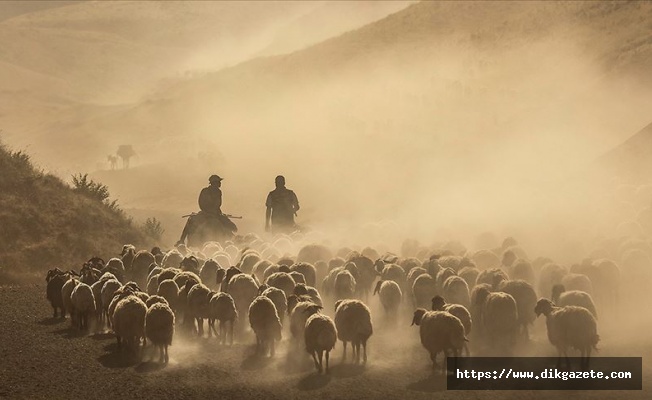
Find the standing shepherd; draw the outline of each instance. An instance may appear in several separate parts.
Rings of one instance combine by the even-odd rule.
[[[270,221],[272,233],[290,233],[297,229],[294,221],[294,217],[299,209],[299,203],[296,195],[292,190],[285,188],[285,178],[279,175],[275,179],[276,189],[270,192],[267,197],[266,204],[266,217],[265,230],[270,232]]]

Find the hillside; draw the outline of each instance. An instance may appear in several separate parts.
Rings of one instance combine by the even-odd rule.
[[[607,173],[613,174],[627,181],[635,183],[648,183],[652,181],[652,123],[645,127],[618,146],[601,156],[597,161],[598,165],[604,169]]]
[[[55,267],[78,270],[82,262],[96,254],[107,259],[116,255],[124,243],[132,243],[141,246],[151,246],[153,242],[120,211],[76,191],[55,176],[43,173],[36,168],[24,152],[11,152],[3,144],[0,148],[0,190],[3,194],[0,199],[0,284],[22,281],[43,279],[48,269]]]

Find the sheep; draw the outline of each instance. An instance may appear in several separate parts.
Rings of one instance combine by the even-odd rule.
[[[470,313],[467,308],[459,304],[447,304],[445,299],[441,296],[438,295],[433,297],[431,303],[432,311],[446,311],[458,318],[464,327],[464,333],[466,337],[469,337],[473,326],[473,320]],[[467,343],[465,341],[464,346],[464,350],[467,355],[470,355]]]
[[[521,259],[517,259],[511,264],[508,275],[510,276],[511,280],[523,280],[531,285],[535,285],[535,274],[534,269],[530,263],[526,260]]]
[[[353,276],[348,270],[343,270],[338,272],[335,278],[333,290],[335,300],[353,298],[354,294],[355,294],[356,284],[355,278]]]
[[[564,276],[561,281],[561,284],[570,291],[576,290],[585,292],[589,294],[593,294],[593,286],[591,281],[588,276],[583,274],[573,273],[569,273]]]
[[[177,249],[173,249],[166,253],[161,262],[161,266],[165,268],[169,267],[174,268],[179,268],[180,264],[184,257]]]
[[[295,271],[302,274],[305,279],[305,284],[309,286],[315,286],[316,282],[317,271],[315,266],[309,263],[303,262],[294,264],[290,267],[291,271]]]
[[[126,347],[136,347],[137,350],[140,343],[140,339],[145,337],[144,326],[145,328],[145,317],[147,312],[147,308],[144,302],[134,295],[129,295],[117,302],[113,316],[113,325],[115,334],[117,339],[118,349],[122,350],[123,341]]]
[[[475,252],[471,257],[476,264],[480,270],[485,270],[500,267],[501,261],[499,257],[492,251],[483,249]]]
[[[312,264],[320,260],[330,260],[333,256],[332,252],[325,246],[317,244],[312,244],[304,246],[300,249],[297,258],[297,262],[306,262]]]
[[[245,315],[251,304],[258,294],[258,286],[255,281],[250,275],[242,274],[238,274],[233,277],[228,285],[228,292],[234,300],[239,315]]]
[[[190,272],[194,274],[198,277],[200,269],[200,263],[198,259],[194,255],[190,255],[183,258],[179,265],[182,271]]]
[[[436,278],[438,273],[442,268],[438,261],[439,256],[435,255],[431,255],[429,259],[422,264],[422,268],[424,268],[431,276]]]
[[[126,281],[126,273],[125,268],[123,262],[120,258],[111,258],[107,263],[103,269],[104,272],[111,272],[115,276],[117,280],[123,283]]]
[[[251,252],[244,254],[241,260],[237,266],[243,273],[251,274],[253,270],[253,268],[261,259],[260,255],[254,252]]]
[[[161,303],[167,305],[169,308],[169,304],[165,298],[161,296],[157,295],[151,295],[145,302],[145,303],[148,308],[148,309],[154,304]]]
[[[442,291],[442,295],[450,302],[454,304],[459,304],[465,307],[470,307],[470,295],[468,286],[465,280],[458,276],[450,276],[444,283]]]
[[[408,294],[413,297],[413,293],[412,288],[414,284],[414,282],[419,276],[424,274],[428,274],[427,270],[425,268],[419,267],[415,267],[410,270],[407,274],[406,278],[408,290]]]
[[[402,298],[402,293],[398,284],[393,281],[381,281],[383,280],[377,282],[373,295],[378,294],[382,305],[385,311],[387,316],[395,321]]]
[[[101,294],[100,293],[101,300],[97,306],[101,309],[102,319],[106,321],[110,327],[110,323],[108,317],[108,312],[109,306],[117,290],[119,290],[122,285],[120,283],[117,279],[113,280],[108,280],[102,285]]]
[[[275,287],[268,287],[261,292],[261,295],[269,298],[274,304],[278,313],[281,324],[283,325],[285,315],[287,311],[287,299],[284,291]]]
[[[158,280],[158,275],[153,275],[153,276],[149,278],[148,283],[147,281],[146,292],[150,295],[154,295],[157,293],[158,285],[159,287]]]
[[[449,255],[451,256],[443,256],[438,259],[438,262],[442,269],[446,269],[448,268],[452,269],[454,273],[455,273],[463,267],[461,265],[463,257],[459,256]]]
[[[476,285],[477,279],[480,273],[478,269],[474,267],[464,267],[458,272],[458,276],[465,280],[468,288],[472,288]]]
[[[417,309],[414,313],[412,325],[418,325],[420,329],[420,335],[421,343],[428,351],[433,364],[433,369],[436,370],[437,366],[436,357],[438,353],[443,352],[446,358],[450,350],[455,358],[462,352],[465,344],[468,340],[464,333],[464,327],[460,319],[445,311],[427,311],[424,309]],[[442,363],[442,373],[444,368],[445,363]]]
[[[316,368],[320,374],[323,370],[323,357],[325,352],[326,367],[325,371],[328,375],[329,371],[329,360],[330,352],[334,347],[337,341],[338,333],[335,324],[331,318],[320,313],[312,314],[307,320],[304,333],[304,339],[307,352],[312,355]]]
[[[366,247],[361,251],[361,255],[368,258],[372,260],[377,260],[380,256],[377,250],[374,249],[370,247]]]
[[[256,276],[259,281],[263,281],[267,278],[264,275],[267,268],[274,264],[273,263],[265,259],[263,259],[256,263],[252,269],[251,273],[255,276]]]
[[[313,314],[318,312],[323,308],[320,306],[315,304],[310,301],[304,301],[302,299],[293,307],[289,307],[288,309],[290,313],[290,331],[293,338],[298,342],[303,341],[306,322],[309,317]]]
[[[95,299],[91,287],[82,282],[76,285],[71,295],[71,301],[77,317],[79,330],[83,331],[89,329],[89,320],[96,314],[96,308]]]
[[[212,296],[210,289],[206,286],[202,284],[195,285],[188,291],[187,302],[186,316],[195,320],[197,324],[197,332],[199,337],[202,337],[204,331],[203,327],[205,318],[208,318],[209,306],[210,299]],[[209,336],[211,331],[209,330]]]
[[[438,292],[437,286],[437,282],[428,274],[422,274],[417,277],[414,282],[412,287],[413,299],[413,303],[416,308],[422,308],[428,306],[433,296],[435,296]]]
[[[346,352],[347,342],[351,342],[353,351],[353,357],[356,364],[360,363],[360,345],[363,349],[363,363],[367,363],[367,355],[366,348],[368,339],[373,333],[373,329],[370,310],[364,303],[358,300],[338,300],[335,304],[335,315],[334,319],[337,330],[337,336],[343,343],[344,348],[342,361],[346,361]]]
[[[46,279],[47,284],[46,291],[46,297],[49,301],[53,309],[53,318],[58,318],[58,310],[61,310],[61,317],[65,319],[65,311],[62,294],[62,288],[71,275],[62,271],[57,268],[49,270]]]
[[[499,292],[494,292],[487,295],[482,315],[482,322],[484,326],[484,332],[489,342],[505,349],[509,349],[514,343],[519,328],[518,311],[515,299],[510,294]]]
[[[229,323],[230,345],[233,345],[233,336],[234,326],[238,317],[238,312],[234,300],[228,293],[221,292],[213,295],[210,300],[209,305],[208,323],[211,330],[218,336],[214,323],[218,319],[220,332],[219,333],[221,344],[225,344],[227,340],[227,329],[226,324]]]
[[[183,271],[179,273],[174,277],[175,284],[176,283],[180,288],[182,287],[187,283],[185,282],[191,281],[195,283],[196,284],[201,282],[201,280],[198,275],[190,271]]]
[[[596,307],[590,294],[584,291],[574,290],[570,291],[566,291],[564,284],[555,284],[552,289],[552,301],[557,305],[561,307],[568,306],[577,306],[586,308],[594,317],[597,321],[598,316]]]
[[[542,266],[539,274],[538,289],[538,293],[544,295],[551,293],[552,287],[556,284],[560,284],[563,277],[567,272],[565,268],[557,264],[549,263]]]
[[[329,271],[335,268],[341,267],[345,265],[343,264],[346,264],[346,260],[343,260],[345,259],[338,257],[337,257],[330,259],[328,262],[328,269]]]
[[[223,273],[222,270],[218,270],[216,279],[217,278],[218,282],[222,278],[221,287],[221,291],[228,292],[229,283],[233,277],[237,275],[243,273],[238,268],[231,266]]]
[[[72,301],[71,296],[74,289],[80,282],[75,278],[69,278],[63,285],[61,290],[62,294],[62,300],[64,308],[64,316],[66,312],[70,315],[71,319],[71,326],[75,325],[77,321],[73,302]]]
[[[304,295],[309,297],[313,303],[322,306],[323,304],[322,298],[316,288],[302,284],[296,284],[293,294],[299,296]]]
[[[492,268],[485,270],[481,271],[477,278],[476,285],[485,283],[490,285],[495,291],[501,282],[509,280],[508,275],[502,269],[498,268]]]
[[[156,294],[166,299],[170,308],[174,311],[176,310],[178,304],[179,292],[179,288],[175,282],[171,279],[166,279],[159,283]]]
[[[145,250],[141,250],[136,253],[131,264],[131,268],[129,268],[129,274],[130,280],[137,282],[141,286],[145,286],[147,283],[146,277],[148,276],[149,268],[151,264],[156,264],[156,260],[153,254]]]
[[[177,275],[181,273],[181,270],[176,268],[163,268],[161,272],[160,272],[158,276],[158,280],[159,286],[162,281],[170,279],[170,280],[174,280],[175,279]]]
[[[175,316],[173,312],[166,303],[156,303],[149,306],[145,315],[145,337],[149,339],[154,346],[158,347],[160,352],[159,362],[169,363],[168,347],[171,346],[174,334]]]
[[[305,277],[304,275],[296,271],[293,271],[289,272],[290,277],[292,278],[295,283],[295,285],[300,283],[305,284],[306,284]]]
[[[597,332],[597,323],[594,317],[586,308],[574,306],[557,307],[550,300],[543,298],[538,301],[535,308],[535,312],[537,317],[542,314],[546,317],[547,332],[549,341],[557,348],[558,354],[558,361],[557,366],[560,367],[562,353],[566,359],[567,368],[570,368],[570,362],[567,355],[567,348],[570,347],[580,350],[582,367],[588,367],[590,357],[592,349],[597,349],[597,344],[599,341],[599,336]]]
[[[492,288],[489,284],[480,284],[475,286],[471,292],[471,305],[470,310],[472,318],[477,328],[475,331],[477,333],[482,333],[483,329],[482,316],[486,299],[491,292]]]
[[[372,286],[377,274],[375,270],[373,260],[356,252],[349,257],[348,261],[354,263],[360,275],[356,279],[356,286],[359,296],[367,299]]]
[[[130,271],[132,267],[132,264],[136,254],[136,249],[134,245],[129,244],[124,245],[120,255],[125,271]]]
[[[212,290],[218,290],[217,280],[216,282],[217,271],[223,268],[214,260],[209,258],[204,264],[199,272],[199,276],[202,282]]]
[[[396,264],[391,263],[389,264],[384,264],[380,271],[380,278],[383,280],[393,280],[398,284],[404,294],[406,291],[412,289],[407,287],[407,279],[406,275],[404,271],[400,266]],[[380,265],[376,265],[377,270]]]
[[[511,280],[507,281],[503,281],[499,288],[501,291],[510,295],[514,298],[517,307],[518,321],[521,328],[521,332],[525,339],[529,339],[529,332],[528,327],[535,321],[536,317],[533,311],[537,301],[537,296],[535,291],[531,284],[524,280]]]
[[[456,276],[456,274],[455,270],[449,267],[445,268],[441,268],[438,273],[436,277],[436,290],[439,294],[443,291],[443,287],[445,282],[448,278],[452,276]]]
[[[256,335],[257,341],[256,353],[266,355],[268,347],[271,358],[275,353],[275,341],[280,341],[282,326],[276,308],[271,300],[264,296],[258,296],[252,302],[248,311],[250,326]]]

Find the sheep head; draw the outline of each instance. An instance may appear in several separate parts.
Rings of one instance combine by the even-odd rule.
[[[554,301],[558,301],[561,294],[565,292],[566,290],[564,285],[562,284],[554,284],[552,288],[552,293],[551,293],[553,302]]]
[[[537,317],[541,315],[542,314],[546,316],[547,317],[552,312],[555,307],[553,302],[552,301],[548,299],[542,298],[537,303],[535,307],[534,311],[537,316]]]
[[[383,282],[385,281],[381,280],[379,281],[378,281],[376,285],[374,290],[373,295],[376,295],[379,291],[381,287]]]
[[[418,325],[416,326],[420,325],[421,322],[423,317],[426,313],[427,311],[424,309],[420,308],[416,310],[415,310],[411,326]]]
[[[226,273],[227,271],[221,268],[218,268],[216,272],[216,284],[221,284],[224,280],[226,276]]]
[[[437,295],[432,298],[432,310],[435,311],[444,311],[444,308],[446,304],[445,300],[442,296],[438,295]]]

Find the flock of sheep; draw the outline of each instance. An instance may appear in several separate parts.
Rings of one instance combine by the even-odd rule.
[[[168,348],[172,343],[176,328],[203,337],[205,328],[209,337],[215,334],[221,344],[231,344],[250,327],[257,339],[257,354],[272,356],[285,328],[291,335],[290,345],[304,349],[312,356],[317,370],[328,372],[330,352],[339,338],[343,343],[346,360],[347,344],[351,344],[353,363],[367,363],[367,341],[375,332],[373,321],[383,320],[382,329],[389,329],[406,321],[419,326],[421,343],[430,355],[434,369],[438,366],[436,356],[470,355],[468,343],[491,350],[496,355],[509,355],[517,344],[529,342],[529,328],[539,315],[545,315],[549,342],[557,348],[560,362],[570,348],[577,349],[586,363],[599,340],[597,325],[598,312],[611,312],[618,303],[622,276],[637,277],[641,269],[647,269],[650,261],[646,248],[632,240],[613,243],[593,255],[612,256],[619,264],[606,258],[588,258],[568,268],[543,257],[531,259],[512,237],[505,239],[500,247],[471,252],[458,242],[440,243],[425,248],[414,241],[404,241],[400,256],[372,248],[333,250],[325,245],[312,244],[317,238],[296,233],[291,235],[277,235],[273,241],[265,241],[252,233],[223,244],[208,242],[200,249],[188,249],[182,245],[164,253],[158,248],[137,251],[132,245],[124,245],[121,257],[107,261],[94,256],[78,272],[53,269],[47,275],[47,297],[53,308],[55,317],[70,315],[71,324],[81,331],[110,329],[115,333],[119,350],[139,353],[149,342],[160,350],[160,362],[168,362]],[[377,297],[384,311],[373,318],[369,305]],[[219,320],[219,333],[214,326]]]

